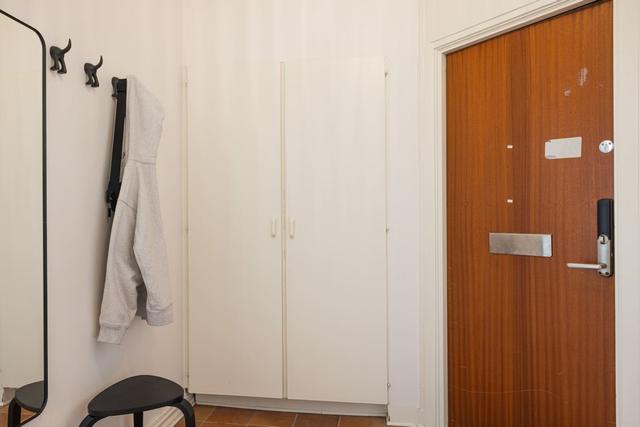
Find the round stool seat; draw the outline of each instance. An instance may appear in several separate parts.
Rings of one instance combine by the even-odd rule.
[[[178,404],[183,400],[184,392],[181,386],[167,379],[154,376],[142,375],[125,379],[107,388],[94,398],[88,405],[88,414],[98,417],[105,417],[138,413]]]
[[[7,427],[17,427],[23,424],[23,415],[22,410],[24,409],[38,415],[43,409],[45,402],[45,385],[44,381],[38,381],[21,387],[16,389],[14,398],[10,401],[7,417]]]
[[[20,407],[34,413],[39,413],[42,409],[44,405],[44,381],[38,381],[19,388],[16,391],[15,396],[15,400]]]

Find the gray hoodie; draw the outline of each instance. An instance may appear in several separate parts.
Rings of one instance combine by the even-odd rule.
[[[139,83],[135,77],[129,76],[127,80],[126,139],[128,143],[128,153],[122,179],[122,184],[113,221],[108,254],[105,285],[100,317],[100,329],[98,341],[119,344],[136,314],[147,320],[148,325],[161,326],[173,322],[172,304],[169,283],[167,254],[160,211],[156,169],[156,155],[161,136],[164,116],[163,108],[155,96]]]

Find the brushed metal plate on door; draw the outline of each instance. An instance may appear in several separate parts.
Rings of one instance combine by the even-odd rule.
[[[497,254],[545,257],[552,257],[552,236],[549,234],[535,234],[513,233],[489,233],[489,249],[490,253]]]
[[[545,158],[553,160],[554,159],[580,158],[582,153],[582,137],[574,137],[570,138],[554,139],[545,142]]]

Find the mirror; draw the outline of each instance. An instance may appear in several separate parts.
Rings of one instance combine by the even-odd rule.
[[[47,380],[46,355],[46,280],[45,113],[45,50],[43,38],[35,29],[0,10],[0,197],[2,204],[0,211],[0,399],[0,426],[12,427],[25,424],[42,412],[46,401]]]

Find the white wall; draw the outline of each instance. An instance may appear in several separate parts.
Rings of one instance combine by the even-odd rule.
[[[556,2],[555,0],[484,0],[480,1],[458,0],[425,0],[429,6],[428,23],[426,29],[430,42],[440,38],[473,26],[528,5],[537,4],[548,4]]]
[[[389,315],[390,412],[393,422],[415,422],[420,400],[419,387],[418,254],[418,135],[418,0],[185,0],[184,34],[186,62],[191,67],[213,67],[232,62],[287,61],[298,59],[385,56],[388,70],[389,215],[390,227]]]
[[[60,76],[48,71],[48,144],[49,300],[49,403],[43,415],[28,426],[54,427],[78,425],[85,413],[87,403],[97,392],[115,381],[131,375],[144,373],[157,374],[182,382],[182,251],[181,84],[181,0],[113,0],[100,2],[77,0],[0,0],[0,8],[26,21],[40,30],[48,44],[65,45],[69,36],[73,42],[73,48],[67,56],[68,75]],[[135,73],[161,100],[166,110],[165,130],[159,153],[158,173],[163,216],[169,254],[176,322],[170,326],[152,329],[137,319],[120,347],[96,343],[97,325],[104,275],[108,228],[104,198],[110,158],[114,103],[110,95],[110,77]],[[105,64],[99,72],[102,86],[96,90],[84,86],[83,62],[97,62],[101,54]],[[122,418],[101,422],[100,426],[127,426]]]

